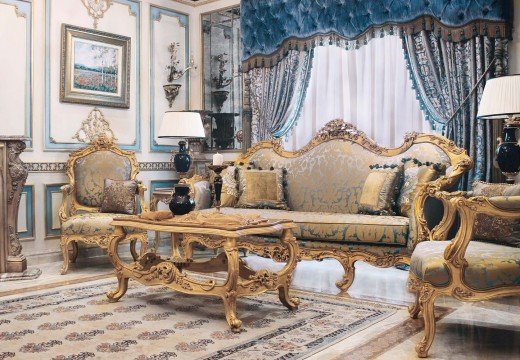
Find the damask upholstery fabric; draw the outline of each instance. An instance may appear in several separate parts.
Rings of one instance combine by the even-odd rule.
[[[403,166],[392,165],[389,167],[376,167],[372,169],[364,183],[359,202],[359,213],[363,214],[384,215],[394,215],[394,209],[397,196],[399,191],[403,170]]]
[[[133,180],[119,180],[105,179],[105,183],[103,193],[103,197],[101,207],[101,212],[108,213],[128,214],[129,215],[136,214],[137,210],[136,201],[137,185],[137,181]]]
[[[80,213],[82,214],[77,214],[70,217],[61,225],[61,235],[83,235],[87,236],[98,235],[109,235],[113,233],[115,229],[110,223],[112,222],[115,217],[121,216],[121,214],[111,213]],[[143,231],[132,228],[124,228],[126,233],[142,232]]]
[[[468,264],[464,274],[464,279],[467,285],[476,290],[486,290],[502,286],[520,285],[520,249],[495,244],[471,241],[468,246],[465,256]],[[426,241],[418,244],[415,249],[411,258],[410,271],[418,278],[437,286],[446,286],[450,280],[450,275],[444,265],[444,250],[450,242],[446,241]]]
[[[267,208],[288,210],[287,204],[285,200],[284,189],[284,171],[281,169],[263,170],[257,169],[248,169],[240,168],[238,173],[239,189],[240,196],[238,202],[237,207],[246,208]]]
[[[407,244],[409,227],[409,218],[394,216],[378,216],[355,214],[342,214],[286,211],[270,209],[248,209],[222,208],[220,211],[226,214],[237,214],[246,215],[257,214],[268,219],[286,219],[294,221],[298,227],[295,231],[295,237],[298,239],[309,240],[315,240],[344,243],[355,243],[404,246]]]
[[[287,204],[291,210],[309,212],[324,212],[357,214],[361,192],[365,181],[370,171],[369,164],[391,164],[400,163],[402,158],[416,158],[423,162],[428,161],[450,165],[450,160],[444,151],[434,144],[428,143],[414,144],[406,151],[398,156],[388,157],[376,154],[355,143],[339,140],[332,140],[321,144],[308,151],[293,157],[284,157],[269,149],[260,149],[249,158],[257,167],[268,168],[272,166],[276,168],[285,168],[287,172]]]
[[[84,157],[77,159],[73,167],[75,184],[74,184],[76,200],[83,206],[96,207],[100,207],[102,203],[104,184],[105,179],[122,180],[131,180],[131,164],[128,158],[116,154],[107,150],[94,152]]]
[[[199,210],[209,208],[211,205],[211,196],[210,185],[209,181],[197,181],[193,186],[195,206],[195,210]]]
[[[441,34],[454,39],[462,34],[467,37],[487,31],[492,36],[497,35],[505,37],[504,31],[505,23],[509,23],[512,14],[510,1],[482,0],[478,1],[468,0],[437,0],[423,1],[411,0],[397,1],[387,0],[353,1],[324,0],[320,1],[306,0],[241,0],[241,24],[243,53],[242,60],[246,60],[258,54],[269,55],[280,49],[286,39],[292,39],[294,48],[294,38],[302,39],[310,38],[319,44],[319,39],[311,38],[316,35],[334,33],[340,38],[355,39],[364,35],[365,39],[383,34],[382,25],[389,24],[406,24],[418,19],[415,28],[411,26],[405,28],[409,32],[426,27],[433,19],[438,23],[437,27],[456,27],[453,31]],[[489,20],[489,27],[477,26]],[[390,31],[400,32],[391,27]],[[312,46],[310,41],[304,45]],[[372,31],[366,31],[371,28],[377,28]],[[499,29],[499,34],[494,33]],[[364,43],[363,39],[358,43]]]
[[[404,175],[403,182],[397,201],[400,216],[412,216],[412,208],[417,192],[417,185],[435,180],[441,175],[441,169],[436,169],[431,165],[421,164],[417,164],[412,161],[406,161],[404,168]]]
[[[454,42],[440,38],[434,31],[422,31],[416,34],[407,34],[403,39],[403,45],[411,77],[417,94],[427,118],[432,124],[433,128],[442,131],[444,135],[455,142],[457,146],[466,149],[475,162],[474,168],[462,178],[461,189],[467,189],[474,180],[491,180],[494,155],[492,123],[484,121],[477,121],[476,116],[481,95],[485,85],[485,80],[480,84],[466,105],[460,109],[454,119],[450,120],[486,70],[496,55],[500,61],[492,74],[498,75],[507,73],[507,61],[508,57],[507,40],[485,36],[475,36],[459,42]]]
[[[474,239],[484,241],[507,245],[520,248],[520,219],[509,219],[483,214],[477,214],[474,226]],[[496,206],[503,209],[516,210],[520,209],[520,196],[514,196],[506,197],[501,195],[507,193],[515,194],[518,188],[514,185],[499,183],[489,183],[478,181],[473,184],[472,196],[483,196],[488,197],[490,202]]]

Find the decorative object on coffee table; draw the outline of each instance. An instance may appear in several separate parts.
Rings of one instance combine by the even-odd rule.
[[[174,192],[172,196],[171,200],[169,204],[169,208],[174,215],[184,215],[188,213],[194,209],[195,205],[194,200],[190,197],[189,193],[190,189],[189,185],[185,184],[176,184],[174,187]]]
[[[292,275],[297,263],[299,248],[292,232],[295,226],[291,220],[266,220],[257,215],[244,216],[226,215],[219,212],[191,212],[190,214],[163,221],[153,221],[141,219],[137,216],[119,217],[110,224],[116,228],[110,239],[108,254],[115,268],[119,288],[106,294],[111,302],[116,302],[127,292],[129,278],[134,279],[145,285],[163,285],[180,292],[196,295],[207,295],[221,298],[224,303],[226,319],[233,332],[239,332],[242,324],[237,315],[236,306],[238,297],[258,295],[269,290],[278,290],[279,298],[283,305],[292,310],[297,310],[299,299],[290,297],[289,291]],[[130,228],[151,231],[171,232],[173,241],[173,256],[164,260],[153,251],[148,252],[132,263],[124,263],[118,255],[118,245],[128,237],[125,231]],[[259,255],[285,263],[284,267],[276,273],[266,270],[252,271],[238,256],[238,249],[246,249]],[[196,243],[212,249],[223,248],[223,252],[219,256],[204,262],[193,262],[193,247]],[[212,273],[227,270],[227,281],[220,283],[213,280],[200,280],[185,272],[186,269],[190,272]],[[281,231],[280,240],[266,243],[253,235],[270,235],[277,236]],[[179,234],[183,234],[183,240],[179,239]]]
[[[27,271],[27,261],[25,257],[22,253],[22,246],[19,240],[17,231],[18,225],[18,209],[23,188],[29,172],[24,164],[18,156],[25,150],[26,146],[25,142],[27,138],[20,136],[0,136],[0,275],[0,280],[27,279],[38,277],[42,272],[38,269],[31,271]]]
[[[205,133],[200,114],[197,112],[179,112],[171,111],[165,113],[163,117],[161,126],[158,137],[161,138],[179,138],[183,139],[192,138],[205,138]],[[183,140],[179,142],[179,151],[174,156],[173,160],[176,170],[181,177],[185,177],[189,170],[192,162],[189,154],[186,148],[186,142]]]
[[[505,125],[503,131],[503,135],[499,142],[496,154],[496,159],[502,174],[506,176],[507,183],[515,183],[515,177],[520,173],[520,146],[516,137],[516,133],[520,126],[520,75],[516,75],[504,76],[488,80],[485,87],[479,106],[477,118],[484,120],[505,120]]]

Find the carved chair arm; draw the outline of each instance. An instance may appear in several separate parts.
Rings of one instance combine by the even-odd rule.
[[[59,216],[61,223],[65,222],[70,216],[70,214],[67,209],[68,201],[69,196],[73,193],[74,188],[72,185],[68,184],[60,187],[60,190],[62,194],[62,200],[61,205],[59,211]]]
[[[439,191],[432,194],[432,197],[441,201],[443,208],[443,216],[441,220],[431,231],[430,236],[430,240],[448,240],[448,234],[455,222],[457,212],[455,208],[452,204],[450,200],[454,198],[461,197],[465,197],[467,198],[471,196],[471,192],[461,191],[450,192],[444,191]]]
[[[413,250],[418,242],[434,239],[434,236],[440,236],[439,232],[446,233],[445,226],[452,217],[445,212],[442,219],[430,230],[427,218],[429,214],[426,203],[429,197],[435,198],[444,204],[443,197],[437,197],[436,194],[449,194],[448,191],[454,187],[463,173],[464,168],[466,172],[470,167],[470,163],[467,168],[462,167],[458,167],[447,176],[442,176],[436,180],[418,185],[418,189],[414,204],[414,209],[413,214],[414,218],[411,222],[415,228],[411,231],[415,233],[415,238],[410,240],[408,246],[410,250]],[[443,225],[439,228],[439,224]]]
[[[462,266],[467,263],[464,257],[469,243],[473,237],[475,220],[478,214],[484,214],[496,217],[510,219],[520,219],[520,196],[502,197],[494,197],[490,198],[481,196],[467,198],[462,196],[450,198],[451,205],[456,209],[460,216],[460,226],[458,231],[454,238],[445,250],[444,255],[445,260],[450,262],[456,266]]]
[[[141,212],[145,212],[149,211],[149,208],[145,201],[144,194],[147,190],[147,187],[145,186],[140,182],[138,182],[137,189],[137,194],[139,198],[139,202],[141,207]]]

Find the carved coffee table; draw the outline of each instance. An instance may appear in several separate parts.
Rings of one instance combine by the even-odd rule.
[[[293,222],[288,220],[272,221],[253,216],[247,217],[222,214],[218,212],[193,212],[187,215],[161,221],[151,221],[132,216],[115,218],[112,223],[115,227],[115,231],[109,243],[108,254],[115,268],[118,281],[118,289],[106,294],[111,302],[117,301],[126,293],[130,277],[146,285],[164,285],[174,290],[189,294],[215,296],[223,299],[226,318],[233,332],[240,332],[241,322],[236,313],[236,302],[238,297],[256,295],[271,290],[278,290],[280,302],[292,311],[298,308],[299,300],[288,295],[292,274],[296,266],[299,252],[296,240],[293,236],[292,229],[296,227]],[[162,258],[153,251],[149,251],[132,263],[123,262],[117,252],[118,246],[127,236],[125,232],[126,226],[143,230],[167,232],[172,233],[173,245],[172,257]],[[267,256],[279,261],[283,261],[287,264],[277,274],[263,269],[256,272],[249,268],[238,256],[238,249],[245,249],[263,256]],[[192,261],[192,246],[197,243],[212,249],[223,248],[223,253],[207,261]],[[191,276],[185,271],[207,273],[227,271],[227,278],[221,281],[211,280],[202,280]],[[282,231],[278,242],[266,243],[253,236],[274,234]]]

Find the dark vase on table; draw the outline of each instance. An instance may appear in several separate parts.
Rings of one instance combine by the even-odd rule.
[[[189,185],[179,184],[174,186],[174,191],[169,207],[171,211],[174,215],[184,215],[188,213],[193,210],[195,206],[195,202],[189,195],[190,190]]]

